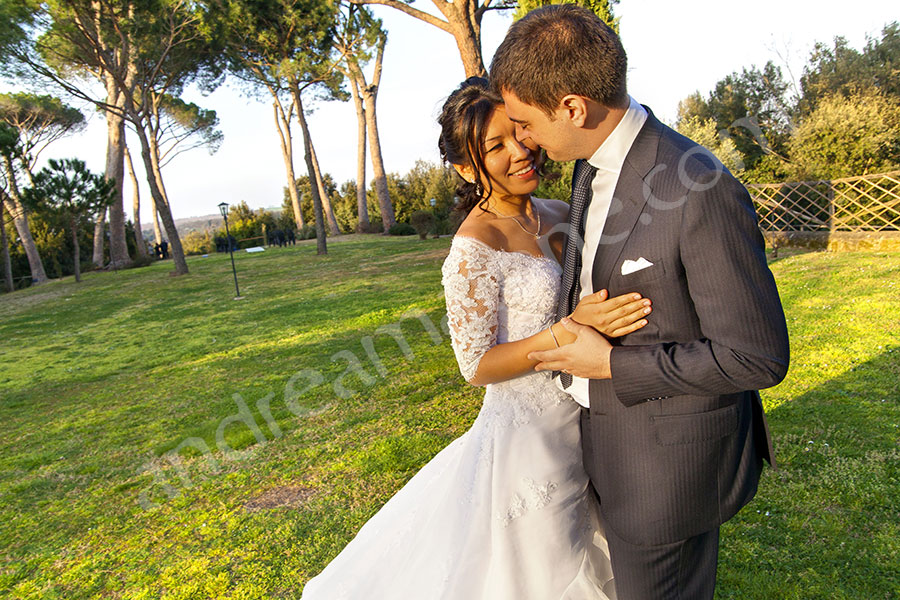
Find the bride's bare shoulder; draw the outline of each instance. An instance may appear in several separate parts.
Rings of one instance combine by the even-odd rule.
[[[502,239],[494,223],[493,216],[488,213],[473,210],[464,220],[460,225],[455,235],[458,236],[475,239],[495,249],[499,249],[502,243]]]

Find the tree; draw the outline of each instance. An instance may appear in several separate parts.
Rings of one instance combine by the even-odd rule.
[[[744,165],[733,139],[723,130],[717,129],[716,121],[712,119],[702,120],[696,115],[681,120],[677,126],[678,132],[696,142],[707,149],[722,162],[731,173],[736,175],[744,169]]]
[[[789,143],[789,150],[792,161],[792,174],[799,179],[828,179],[861,175],[900,169],[900,105],[889,96],[870,89],[864,92],[853,93],[848,98],[838,93],[818,99],[816,108],[800,122]]]
[[[620,0],[519,0],[513,15],[514,20],[519,20],[529,12],[534,9],[549,5],[558,4],[575,4],[591,10],[616,32],[619,33],[619,19],[614,16],[612,8]]]
[[[143,238],[140,217],[140,195],[139,184],[135,172],[131,155],[126,144],[124,151],[124,156],[128,173],[133,189],[133,214],[135,241],[136,248],[138,255],[144,259],[148,258],[148,251],[146,243]]]
[[[491,10],[504,10],[513,8],[516,2],[509,0],[500,0],[497,4],[492,6],[493,0],[457,0],[452,2],[445,0],[432,0],[434,5],[442,15],[444,19],[411,6],[412,0],[408,3],[401,0],[349,0],[350,4],[365,5],[384,5],[393,8],[451,34],[455,39],[465,71],[466,77],[475,76],[487,77],[487,71],[484,65],[481,44],[481,25],[484,15]]]
[[[9,94],[0,94],[0,121],[18,130],[23,157],[27,162],[23,165],[29,174],[32,171],[41,152],[51,143],[65,136],[82,130],[86,122],[83,114],[77,109],[66,105],[59,99],[52,96],[21,92]]]
[[[337,38],[336,47],[344,57],[344,63],[339,67],[350,82],[351,92],[356,109],[359,127],[358,141],[357,196],[358,226],[362,232],[369,228],[369,223],[365,190],[365,145],[368,132],[376,193],[385,234],[396,221],[388,189],[377,124],[376,103],[381,78],[386,32],[382,29],[380,20],[374,18],[366,8],[350,5],[344,18],[342,30]],[[371,59],[373,49],[375,65],[371,83],[367,82],[362,66]]]
[[[698,117],[700,124],[712,119],[718,131],[725,131],[733,140],[747,169],[752,169],[767,155],[777,156],[785,160],[784,147],[791,131],[793,106],[787,97],[788,84],[783,79],[781,69],[770,60],[762,69],[754,67],[730,74],[718,82],[705,100],[698,91],[679,103],[676,127],[694,117]]]
[[[26,93],[0,94],[0,123],[11,128],[0,147],[7,187],[8,203],[7,208],[13,215],[18,233],[28,257],[33,283],[41,283],[47,279],[42,263],[29,226],[27,208],[22,205],[20,189],[23,183],[32,184],[34,167],[42,151],[51,143],[65,136],[83,129],[86,120],[81,112],[64,104],[60,99],[51,96]]]
[[[61,161],[50,159],[47,167],[34,176],[33,186],[26,191],[26,202],[33,208],[44,207],[60,216],[68,225],[72,237],[73,247],[74,271],[76,282],[81,282],[80,259],[80,249],[78,237],[79,222],[97,212],[98,209],[114,200],[115,184],[89,171],[82,160],[74,159],[66,159]]]
[[[0,122],[0,159],[3,167],[2,172],[4,179],[2,183],[2,192],[6,199],[3,204],[13,219],[15,226],[28,260],[33,285],[41,284],[47,280],[45,269],[31,232],[28,212],[22,201],[21,189],[18,181],[21,170],[17,165],[27,164],[27,160],[23,155],[17,130]]]
[[[220,51],[216,46],[215,30],[208,23],[206,5],[186,0],[145,0],[141,2],[107,3],[90,0],[45,2],[47,25],[36,43],[37,56],[25,56],[21,59],[34,71],[58,84],[74,96],[94,104],[106,113],[109,136],[106,177],[117,182],[117,200],[110,206],[111,258],[113,262],[128,261],[121,196],[121,183],[124,173],[124,121],[131,123],[141,143],[141,155],[151,193],[171,246],[176,275],[189,272],[159,170],[158,152],[153,147],[153,124],[166,97],[178,97],[187,83],[198,83],[203,90],[212,90],[220,80]],[[104,85],[106,94],[102,99],[94,96],[87,79],[100,80]]]
[[[288,179],[287,185],[297,226],[302,228],[304,220],[300,207],[301,197],[295,187],[291,122],[295,114],[301,127],[305,150],[304,156],[308,173],[317,184],[311,190],[317,236],[317,254],[326,254],[325,217],[333,234],[339,231],[325,190],[303,107],[303,92],[319,93],[325,97],[340,97],[340,74],[336,69],[336,60],[331,56],[335,17],[335,6],[325,0],[253,0],[230,0],[224,4],[223,18],[227,42],[226,46],[230,70],[238,78],[250,84],[251,93],[263,88],[273,100],[273,108]]]
[[[2,256],[4,280],[4,286],[7,292],[12,292],[14,289],[14,284],[9,247],[9,242],[7,232],[7,224],[5,218],[5,209],[6,195],[4,191],[0,188],[0,248],[2,248]]]
[[[820,102],[835,93],[845,97],[875,89],[886,97],[900,101],[900,24],[896,21],[883,27],[881,39],[869,38],[865,47],[861,52],[851,48],[843,37],[836,37],[831,47],[821,43],[816,44],[801,78],[802,99],[800,103],[800,114],[808,114],[814,111]]]

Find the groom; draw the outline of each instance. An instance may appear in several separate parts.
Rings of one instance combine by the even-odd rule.
[[[578,335],[577,341],[556,350],[532,353],[539,370],[561,371],[559,382],[581,405],[585,466],[600,501],[619,600],[686,599],[713,598],[720,526],[754,497],[764,458],[773,463],[771,444],[758,390],[779,383],[787,374],[789,350],[785,320],[749,194],[709,152],[659,122],[647,108],[630,99],[625,86],[626,57],[618,36],[593,13],[570,4],[537,9],[513,25],[492,60],[491,77],[521,140],[531,139],[557,161],[577,159],[558,315],[569,315],[580,297],[605,288],[611,296],[636,291],[655,302],[648,325],[612,344],[592,329],[564,319],[566,326]]]

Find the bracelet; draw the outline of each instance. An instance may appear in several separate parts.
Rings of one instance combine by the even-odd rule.
[[[553,340],[557,348],[561,347],[556,336],[552,329],[552,324],[548,329]]]

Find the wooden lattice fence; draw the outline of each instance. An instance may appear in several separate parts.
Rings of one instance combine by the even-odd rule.
[[[879,232],[900,231],[900,170],[888,173],[830,180],[747,185],[758,211],[760,228],[766,232]]]

